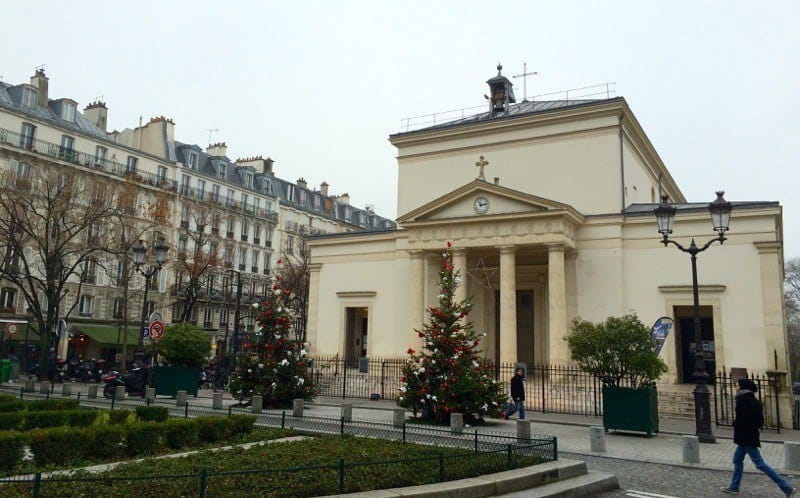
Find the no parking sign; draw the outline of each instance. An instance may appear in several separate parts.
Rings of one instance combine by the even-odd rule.
[[[149,326],[149,335],[152,340],[157,341],[163,336],[164,332],[164,324],[160,321],[156,320],[151,322]]]

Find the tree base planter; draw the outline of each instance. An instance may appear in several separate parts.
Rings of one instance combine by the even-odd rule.
[[[178,390],[185,390],[188,395],[197,396],[198,387],[199,369],[194,367],[172,366],[154,366],[154,386],[156,395],[168,395],[176,398]]]
[[[649,437],[659,432],[658,407],[657,392],[655,388],[636,388],[604,386],[602,390],[603,400],[603,423],[606,431],[613,430],[643,432]]]

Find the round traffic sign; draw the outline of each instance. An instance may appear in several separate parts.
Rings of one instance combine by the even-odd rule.
[[[149,328],[149,335],[152,340],[159,340],[163,336],[164,332],[164,326],[163,322],[157,320],[150,323]]]
[[[8,323],[6,327],[6,330],[9,335],[12,335],[16,334],[19,330],[19,325],[15,323]]]

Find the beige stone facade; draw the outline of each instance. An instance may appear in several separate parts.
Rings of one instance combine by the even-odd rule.
[[[652,210],[661,190],[679,207],[673,237],[686,245],[692,237],[704,241],[715,237],[706,203],[688,204],[623,98],[539,106],[525,102],[509,112],[479,116],[456,123],[391,136],[390,141],[398,150],[398,229],[374,234],[351,233],[314,238],[310,243],[312,266],[309,337],[313,354],[350,355],[364,344],[362,357],[402,357],[420,342],[414,330],[427,318],[425,308],[436,303],[436,275],[443,247],[452,242],[454,263],[464,279],[458,297],[468,297],[474,306],[470,318],[478,330],[488,333],[482,348],[486,357],[503,362],[565,364],[570,361],[564,338],[576,316],[595,321],[634,311],[647,324],[665,315],[677,322],[661,353],[670,368],[665,383],[687,383],[692,335],[686,324],[691,317],[691,269],[688,255],[662,245]],[[786,370],[788,361],[782,301],[782,210],[777,202],[735,202],[727,241],[698,256],[704,349],[712,352],[708,369],[743,367],[755,372],[775,368]],[[484,180],[475,164],[485,157]],[[356,312],[367,328],[353,322]],[[709,202],[717,185],[708,185]]]

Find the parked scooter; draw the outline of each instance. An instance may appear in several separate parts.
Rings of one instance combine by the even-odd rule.
[[[129,372],[122,374],[113,370],[101,376],[102,381],[106,383],[103,389],[103,394],[105,398],[113,398],[116,392],[117,386],[124,386],[126,393],[139,395],[144,398],[147,385],[146,370],[137,365]]]
[[[81,367],[82,371],[82,381],[86,383],[91,382],[100,383],[103,372],[103,367],[106,360],[100,359],[93,359],[89,362],[84,362]]]

